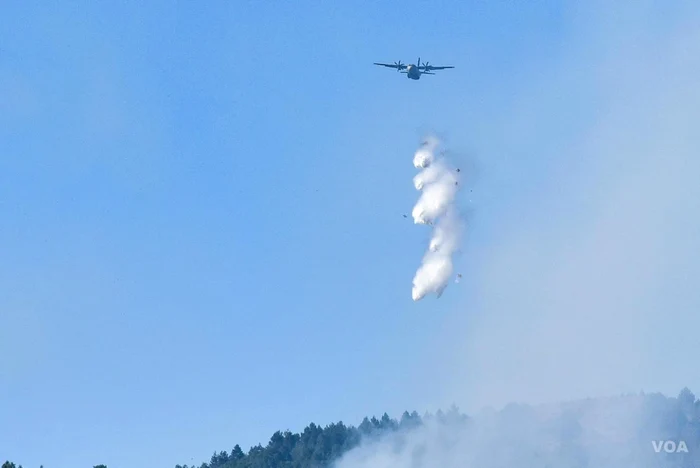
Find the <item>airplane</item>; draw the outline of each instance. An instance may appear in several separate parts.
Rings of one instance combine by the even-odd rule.
[[[395,68],[398,72],[406,74],[408,79],[419,80],[421,75],[425,74],[428,75],[435,75],[430,71],[456,68],[453,66],[440,66],[438,67],[429,65],[429,62],[425,62],[422,66],[419,57],[417,63],[417,65],[411,64],[406,65],[401,63],[401,61],[394,62],[394,64],[374,63],[375,65],[384,66],[390,68]]]

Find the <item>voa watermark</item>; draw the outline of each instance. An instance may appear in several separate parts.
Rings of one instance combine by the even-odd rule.
[[[689,451],[685,441],[680,441],[678,442],[670,440],[659,440],[657,441],[652,441],[653,450],[657,453],[661,453],[662,451],[666,453],[688,453]]]

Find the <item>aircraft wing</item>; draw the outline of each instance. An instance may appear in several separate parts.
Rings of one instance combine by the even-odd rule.
[[[422,70],[429,71],[438,70],[449,69],[456,68],[453,66],[435,66],[430,65],[426,66],[424,66],[418,67]]]
[[[394,64],[376,63],[376,62],[373,64],[377,65],[400,70],[403,70],[407,68],[407,66],[403,64]]]

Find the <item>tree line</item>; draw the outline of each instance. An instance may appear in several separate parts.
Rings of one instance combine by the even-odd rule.
[[[398,419],[392,419],[385,413],[379,418],[364,418],[359,426],[346,425],[341,421],[324,427],[311,423],[297,434],[288,430],[275,432],[266,445],[258,444],[252,447],[246,452],[237,444],[229,451],[215,451],[208,462],[204,462],[199,465],[176,465],[175,468],[329,468],[342,456],[363,442],[369,442],[394,434],[399,436],[428,423],[436,423],[450,431],[457,431],[461,427],[468,427],[471,419],[453,406],[448,412],[439,411],[434,415],[428,413],[421,417],[417,412],[406,412]],[[685,387],[676,398],[668,398],[660,394],[622,396],[612,399],[592,399],[566,404],[569,414],[583,413],[586,407],[593,405],[602,405],[613,410],[628,397],[642,399],[644,420],[635,430],[634,438],[644,444],[660,440],[683,440],[693,452],[687,457],[675,457],[669,460],[668,466],[698,468],[700,460],[700,402],[690,390]],[[533,409],[527,405],[508,405],[498,413],[498,420],[505,424],[497,430],[507,431],[518,418],[530,414]],[[567,437],[578,443],[576,434],[581,433],[579,421],[564,418]],[[24,468],[7,460],[0,468]],[[573,444],[569,449],[582,451],[584,447]],[[92,468],[108,468],[101,464]]]

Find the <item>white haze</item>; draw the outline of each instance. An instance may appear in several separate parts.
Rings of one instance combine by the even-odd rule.
[[[456,170],[447,163],[444,155],[436,155],[441,143],[431,136],[416,152],[413,161],[415,167],[422,170],[413,180],[416,190],[421,191],[421,196],[411,212],[415,224],[429,224],[434,226],[427,253],[423,257],[422,263],[416,272],[413,282],[412,297],[415,302],[421,299],[427,294],[434,293],[440,295],[447,285],[454,271],[453,256],[458,248],[461,231],[461,223],[455,207],[455,200],[459,187],[459,181]]]
[[[546,215],[532,207],[501,222],[507,229],[499,234],[499,243],[479,253],[473,283],[478,299],[471,308],[461,307],[450,316],[423,375],[434,384],[436,407],[455,402],[473,412],[486,405],[503,405],[510,401],[549,402],[646,390],[674,393],[686,385],[697,392],[699,381],[693,359],[697,354],[700,307],[700,181],[700,13],[692,2],[671,28],[648,29],[658,11],[645,10],[646,2],[617,4],[614,13],[608,3],[596,3],[578,29],[577,48],[528,88],[536,96],[516,104],[518,138],[538,140],[543,149],[548,142],[541,123],[573,118],[558,101],[576,93],[597,98],[599,112],[592,127],[561,147],[560,161],[556,181],[541,189],[549,211]],[[343,457],[337,468],[466,468],[500,466],[509,468],[582,466],[628,468],[655,465],[650,443],[643,450],[629,442],[630,434],[639,428],[640,408],[633,403],[581,407],[575,416],[584,428],[583,456],[588,462],[557,458],[557,449],[573,439],[563,428],[544,435],[542,430],[566,408],[559,406],[538,409],[537,422],[500,426],[494,413],[478,413],[470,431],[433,424],[377,441],[367,441]],[[536,455],[545,453],[549,466]],[[545,116],[549,108],[561,113]],[[425,151],[420,160],[430,160]]]
[[[700,447],[696,446],[693,433],[684,433],[688,440],[684,453],[656,453],[653,444],[661,440],[682,440],[682,423],[669,430],[669,421],[664,417],[683,416],[677,409],[677,399],[667,399],[658,395],[630,395],[621,397],[584,400],[554,405],[529,406],[512,404],[500,411],[485,411],[472,418],[463,419],[457,412],[451,411],[428,419],[420,426],[391,433],[379,438],[367,437],[359,447],[349,452],[336,463],[335,468],[512,468],[516,467],[541,468],[645,468],[694,467],[700,460]]]

